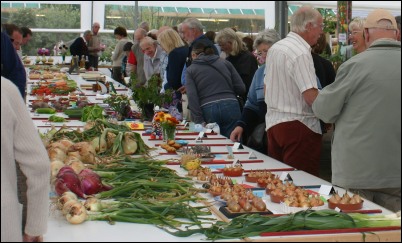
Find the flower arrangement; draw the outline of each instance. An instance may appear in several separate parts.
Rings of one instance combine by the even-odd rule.
[[[160,135],[159,128],[159,126],[162,130],[163,141],[171,140],[174,140],[175,138],[176,127],[179,123],[179,122],[175,117],[168,113],[162,112],[157,112],[154,117],[153,124],[154,131],[155,135]]]
[[[107,103],[110,107],[115,113],[117,120],[123,120],[126,118],[130,118],[134,115],[131,109],[128,96],[124,94],[120,94],[110,93],[110,96],[103,101],[103,103]]]
[[[45,48],[39,48],[37,53],[39,54],[37,55],[45,56],[49,56],[50,54],[50,53],[49,49]]]

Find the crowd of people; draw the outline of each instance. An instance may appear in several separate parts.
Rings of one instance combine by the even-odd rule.
[[[290,32],[283,40],[274,29],[263,30],[254,38],[243,38],[232,28],[225,28],[216,33],[207,32],[197,18],[188,18],[176,27],[163,26],[158,30],[150,30],[148,22],[143,22],[135,31],[131,42],[125,28],[120,26],[114,29],[114,35],[117,41],[112,57],[112,78],[125,85],[124,77],[134,74],[138,80],[137,87],[145,86],[152,75],[157,74],[162,78],[161,93],[169,89],[174,90],[177,108],[185,119],[199,124],[218,123],[222,135],[234,141],[243,143],[297,169],[319,176],[322,135],[333,128],[332,155],[332,183],[352,191],[392,211],[400,211],[401,181],[401,88],[400,17],[394,17],[387,10],[378,9],[371,12],[365,19],[356,18],[349,25],[351,45],[354,51],[349,54],[351,58],[340,66],[336,74],[331,62],[321,56],[326,50],[327,44],[323,30],[323,16],[315,9],[309,6],[300,7],[291,17]],[[42,202],[47,195],[36,193],[38,187],[47,188],[48,178],[48,160],[30,121],[23,112],[17,117],[11,117],[2,123],[2,193],[6,192],[10,199],[2,205],[2,240],[21,240],[24,234],[19,234],[21,219],[3,227],[3,208],[9,208],[9,213],[17,214],[18,208],[5,207],[18,201],[16,177],[12,173],[18,163],[28,178],[28,221],[24,223],[26,240],[38,240],[46,228],[42,223],[32,224],[32,217],[44,220],[43,208],[32,207],[32,202]],[[32,36],[32,31],[9,24],[4,26],[6,34],[2,30],[2,112],[15,114],[15,107],[22,106],[26,87],[26,74],[18,54],[21,48]],[[101,26],[96,21],[90,30],[86,31],[69,46],[72,55],[87,56],[91,67],[98,69],[99,52],[103,50],[98,32]],[[37,153],[37,160],[28,159],[24,150]],[[21,97],[13,95],[17,90],[12,83],[18,87]],[[246,100],[244,108],[239,101],[239,97]],[[18,128],[24,125],[24,135]],[[38,176],[41,170],[40,182]]]

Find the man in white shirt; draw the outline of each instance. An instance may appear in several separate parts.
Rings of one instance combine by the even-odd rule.
[[[266,124],[268,139],[268,155],[291,166],[309,173],[318,176],[322,134],[319,120],[315,116],[312,110],[311,106],[318,93],[317,83],[313,60],[311,54],[311,46],[316,43],[323,29],[323,19],[320,13],[316,10],[307,6],[299,8],[292,16],[291,21],[291,32],[282,40],[275,43],[269,51],[266,63],[267,63],[266,74],[264,82],[265,86],[265,102],[267,103]]]

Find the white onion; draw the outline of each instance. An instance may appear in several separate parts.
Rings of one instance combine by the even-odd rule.
[[[51,147],[47,150],[50,161],[57,160],[64,161],[66,157],[66,156],[65,152],[61,149],[56,147]]]
[[[66,215],[66,218],[69,223],[74,224],[79,224],[85,221],[86,220],[88,215],[86,210],[84,206],[80,203],[78,202],[71,206],[71,207],[69,211]]]
[[[59,171],[64,165],[64,163],[62,161],[58,160],[54,160],[50,163],[51,173],[51,179],[57,178],[56,177]]]

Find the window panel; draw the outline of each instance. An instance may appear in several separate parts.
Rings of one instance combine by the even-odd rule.
[[[243,14],[248,15],[255,15],[254,11],[252,10],[254,9],[242,9]]]
[[[241,9],[229,9],[231,15],[232,14],[241,14],[243,13],[239,10]]]

